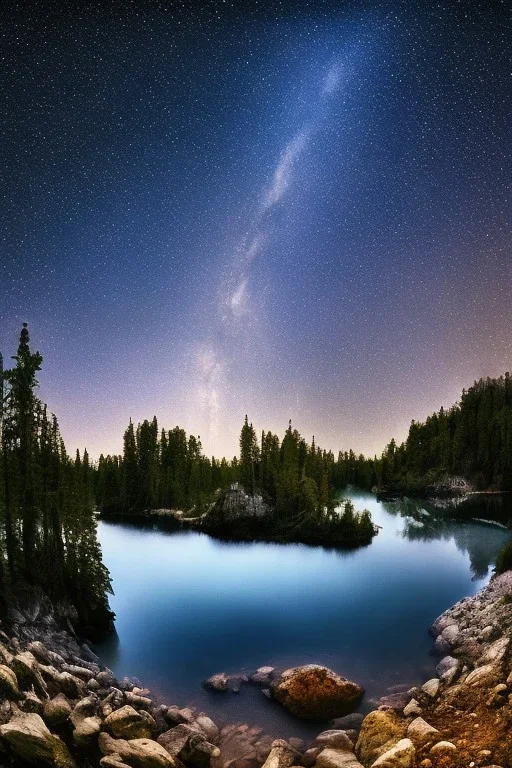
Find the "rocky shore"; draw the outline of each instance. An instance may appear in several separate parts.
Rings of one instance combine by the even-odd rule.
[[[437,677],[414,689],[382,699],[379,707],[364,718],[356,713],[332,720],[310,744],[298,739],[278,740],[246,724],[234,724],[219,728],[207,714],[184,706],[157,704],[139,682],[125,678],[119,681],[63,623],[44,597],[36,593],[29,601],[14,602],[0,632],[0,766],[45,765],[61,768],[182,768],[300,768],[452,768],[512,765],[512,571],[497,577],[475,597],[463,599],[436,620],[431,629],[440,658]],[[355,707],[362,691],[354,684],[321,667],[313,665],[290,670],[274,679],[268,667],[257,671],[254,682],[270,690],[270,694],[298,716],[310,717],[320,710],[327,718],[344,706]],[[229,679],[215,681],[231,690]]]

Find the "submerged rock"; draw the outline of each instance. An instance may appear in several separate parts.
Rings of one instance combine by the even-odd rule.
[[[311,664],[286,670],[273,684],[271,689],[272,697],[293,714],[303,719],[316,719],[325,720],[337,717],[348,713],[356,707],[364,692],[360,686],[340,676],[326,667]]]

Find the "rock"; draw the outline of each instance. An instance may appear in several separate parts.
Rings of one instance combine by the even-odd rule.
[[[99,734],[98,743],[101,752],[105,755],[119,755],[120,761],[126,763],[133,768],[175,768],[176,764],[173,758],[167,751],[167,750],[155,741],[148,739],[137,739],[131,740],[115,739],[103,732]]]
[[[164,712],[164,717],[166,721],[172,725],[180,724],[181,723],[189,722],[194,718],[187,719],[183,716],[182,712],[178,706],[174,705],[167,708],[166,712]]]
[[[0,726],[0,735],[10,746],[13,752],[19,757],[32,763],[49,765],[58,768],[76,768],[76,765],[65,744],[56,736],[51,733],[40,716],[33,713],[23,713],[19,712],[7,723]]]
[[[71,714],[72,709],[64,694],[58,694],[57,696],[44,702],[42,717],[49,726],[59,726],[65,723]]]
[[[224,673],[218,673],[213,675],[207,679],[203,683],[203,687],[220,692],[224,692],[228,691],[228,676]]]
[[[95,743],[101,728],[102,723],[101,718],[96,715],[97,703],[96,697],[90,696],[78,702],[70,715],[70,719],[74,727],[73,734],[73,741],[79,747],[86,748]]]
[[[327,748],[346,750],[353,751],[354,746],[344,730],[328,730],[322,732],[317,736],[312,744],[312,748],[319,747],[322,749]]]
[[[434,645],[434,651],[435,655],[440,656],[445,656],[450,653],[451,649],[450,643],[441,635],[436,638]]]
[[[429,753],[436,756],[440,755],[453,753],[457,751],[457,747],[452,743],[448,741],[440,741],[433,745]]]
[[[15,701],[21,698],[21,696],[16,675],[10,668],[2,664],[0,667],[0,699],[7,699]]]
[[[86,684],[86,688],[91,691],[96,691],[100,689],[100,685],[96,679],[92,678],[88,680]]]
[[[273,698],[293,714],[304,719],[328,719],[347,714],[356,706],[364,691],[360,686],[338,675],[330,669],[317,665],[308,665],[287,670],[273,683],[271,690]]]
[[[218,741],[219,735],[219,730],[215,723],[204,713],[200,713],[194,721],[194,725],[200,728],[200,729],[205,735],[208,741],[214,744]]]
[[[481,660],[484,664],[495,664],[503,660],[509,644],[509,637],[501,637],[489,646],[482,655]]]
[[[165,732],[158,737],[157,742],[169,752],[173,757],[199,768],[209,768],[212,759],[220,756],[220,748],[209,743],[203,733],[193,726],[181,724]]]
[[[248,677],[240,674],[232,675],[228,675],[223,671],[212,676],[203,682],[203,687],[220,692],[224,692],[229,691],[239,693],[242,684],[248,682]]]
[[[461,662],[456,658],[449,656],[445,656],[439,663],[436,668],[439,676],[444,683],[449,684],[453,681],[461,666]]]
[[[364,719],[364,715],[356,712],[342,717],[331,720],[330,725],[332,729],[343,730],[354,730],[359,731]]]
[[[64,663],[64,659],[57,653],[50,650],[40,641],[32,641],[27,646],[27,650],[33,654],[40,663],[47,665],[51,665],[59,667]]]
[[[97,674],[96,678],[102,687],[107,688],[117,685],[117,682],[111,670],[105,669]]]
[[[375,760],[391,748],[405,736],[407,725],[393,710],[375,710],[367,715],[363,722],[356,746],[356,754],[359,760],[366,766],[372,765]]]
[[[257,669],[255,673],[249,677],[249,681],[257,685],[260,685],[264,687],[269,687],[274,679],[275,668],[268,666],[264,666]]]
[[[407,717],[413,715],[419,715],[422,713],[422,709],[419,704],[417,700],[413,698],[410,701],[403,710],[403,714]]]
[[[47,687],[43,679],[39,668],[39,664],[33,654],[29,650],[15,655],[11,663],[11,668],[15,673],[20,687],[25,690],[33,686],[38,693],[46,698],[48,697]]]
[[[379,708],[393,709],[398,710],[402,710],[407,704],[410,698],[409,692],[405,691],[402,691],[389,694],[380,698],[379,703]]]
[[[78,747],[87,748],[95,744],[97,736],[100,732],[102,722],[100,717],[96,716],[92,716],[88,717],[85,717],[77,721],[76,725],[73,731],[73,741]]]
[[[60,671],[67,672],[84,681],[84,682],[88,682],[91,677],[91,671],[87,668],[75,665],[63,663]]]
[[[439,733],[437,729],[432,726],[421,717],[417,717],[408,726],[406,734],[414,743],[422,744]]]
[[[13,655],[7,648],[4,644],[0,643],[0,663],[8,666],[11,664],[14,657]]]
[[[103,725],[104,729],[116,738],[130,739],[141,738],[150,738],[156,730],[156,724],[154,719],[148,712],[144,711],[139,712],[129,705],[125,705],[119,709],[114,711],[105,718]]]
[[[115,755],[107,755],[101,758],[99,764],[101,768],[132,768],[128,764],[122,761],[119,755],[113,754]]]
[[[459,627],[455,624],[451,624],[444,629],[441,636],[452,648],[456,641],[459,634]]]
[[[262,768],[290,768],[296,761],[299,756],[297,752],[285,741],[281,740],[277,740],[272,743],[271,750]]]
[[[27,712],[36,713],[42,716],[44,707],[42,701],[36,694],[30,691],[25,694],[25,697],[21,705],[23,711]]]
[[[383,754],[372,764],[372,768],[413,768],[415,755],[415,747],[410,739],[404,738]]]
[[[152,701],[149,697],[140,696],[129,691],[126,691],[125,696],[126,702],[137,708],[140,708],[148,710],[154,705]]]
[[[357,759],[353,752],[348,750],[342,749],[325,748],[318,755],[316,763],[317,768],[362,768],[361,764]]]
[[[57,683],[61,689],[69,698],[76,699],[82,698],[85,692],[85,685],[80,679],[68,672],[62,672],[58,674]]]
[[[434,698],[438,695],[440,687],[440,680],[437,678],[432,678],[426,682],[421,686],[421,690],[423,691],[431,697]]]
[[[497,675],[495,667],[489,664],[477,668],[471,671],[466,678],[465,684],[469,686],[478,686],[483,684],[492,682],[493,679],[497,679]]]
[[[261,736],[261,729],[255,728],[250,728],[246,725],[232,725],[223,727],[220,733],[219,746],[221,753],[219,758],[214,761],[216,766],[229,766],[229,768],[260,768],[270,752],[273,739],[269,736]]]

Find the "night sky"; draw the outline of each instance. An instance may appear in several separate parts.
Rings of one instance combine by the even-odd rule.
[[[162,427],[179,425],[200,436],[207,453],[233,455],[245,412],[257,427],[284,433],[289,417],[304,436],[334,450],[380,451],[391,436],[404,439],[410,421],[456,401],[463,387],[482,375],[497,375],[512,367],[511,181],[512,177],[512,30],[510,2],[484,2],[236,2],[146,3],[4,3],[1,77],[2,124],[1,160],[0,347],[6,357],[14,353],[21,323],[27,320],[33,343],[44,355],[40,395],[58,415],[69,451],[86,445],[92,456],[121,450],[126,422],[157,416]]]

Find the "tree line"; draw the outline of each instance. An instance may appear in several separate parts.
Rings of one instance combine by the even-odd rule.
[[[478,490],[512,490],[512,380],[508,372],[498,378],[482,378],[467,390],[463,390],[460,401],[447,410],[443,408],[426,419],[424,423],[412,421],[406,441],[398,446],[394,440],[387,445],[380,459],[374,460],[376,485],[380,487],[419,492],[441,480],[445,476],[462,476]]]
[[[94,471],[86,451],[72,459],[67,453],[56,417],[36,395],[38,384],[37,376],[43,361],[41,354],[31,350],[27,325],[23,324],[16,356],[12,356],[13,366],[4,370],[2,355],[0,361],[0,591],[5,606],[11,590],[22,584],[40,587],[54,600],[71,602],[76,628],[89,637],[100,636],[111,628],[113,614],[109,609],[107,596],[110,590],[109,574],[103,563],[96,533],[96,521],[94,511]]]

